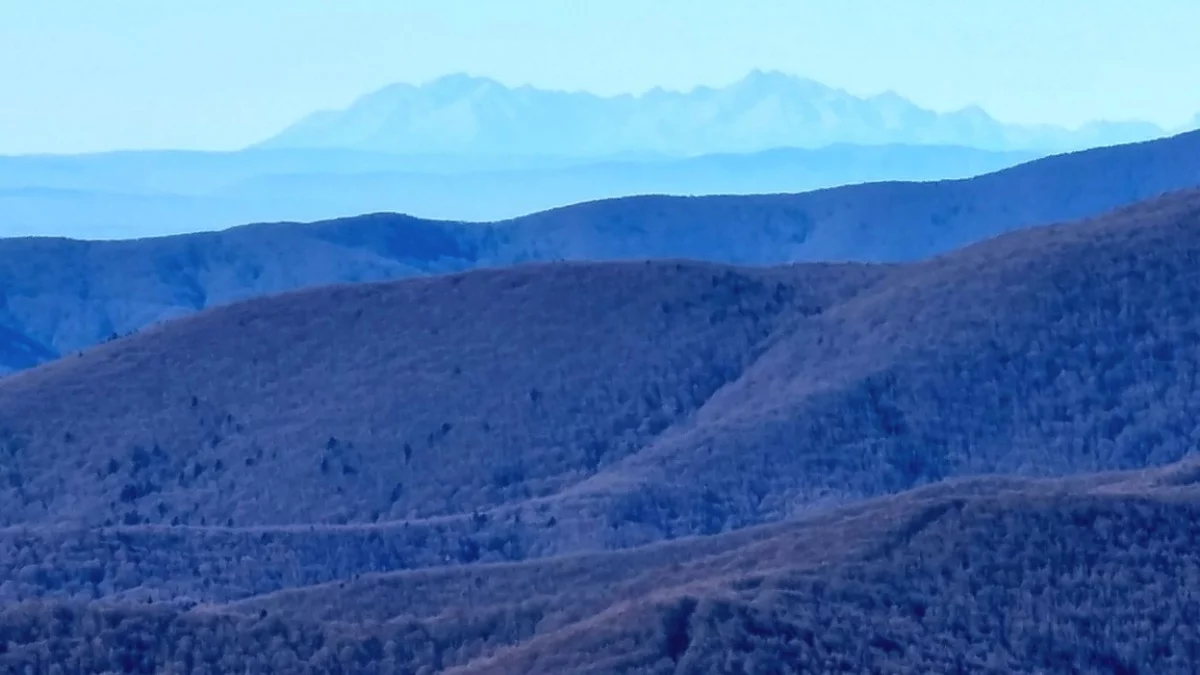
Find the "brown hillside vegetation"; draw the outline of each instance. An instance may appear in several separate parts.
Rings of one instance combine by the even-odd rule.
[[[1200,660],[1200,639],[1193,628],[1200,619],[1200,464],[1192,458],[1160,469],[1049,480],[996,478],[955,480],[785,523],[621,551],[546,560],[398,573],[279,593],[231,605],[182,609],[163,606],[31,602],[0,610],[0,666],[14,672],[61,672],[262,673],[681,673],[966,672],[1189,673]]]

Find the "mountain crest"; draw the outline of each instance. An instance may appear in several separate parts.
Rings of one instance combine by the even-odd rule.
[[[1165,133],[1156,126],[1100,123],[1079,131],[1046,126],[1028,127],[1002,124],[976,105],[947,114],[925,109],[894,92],[864,97],[783,71],[757,69],[723,88],[698,87],[683,93],[655,88],[641,95],[600,96],[583,92],[552,91],[528,86],[512,88],[489,78],[461,73],[445,75],[418,86],[394,85],[364,96],[345,109],[311,116],[258,145],[265,148],[331,148],[411,154],[542,156],[591,158],[650,152],[684,156],[718,153],[746,153],[781,147],[817,148],[835,144],[928,144],[955,145],[991,150],[1056,151],[1148,139]]]

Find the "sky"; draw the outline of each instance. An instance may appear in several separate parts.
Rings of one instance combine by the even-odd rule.
[[[227,150],[259,141],[316,109],[343,108],[360,95],[393,82],[420,83],[455,71],[491,77],[505,83],[608,94],[724,85],[756,68],[780,70],[864,95],[893,90],[923,106],[944,111],[977,104],[1004,122],[1076,125],[1092,119],[1143,119],[1175,128],[1200,112],[1200,43],[1193,35],[1200,24],[1200,0],[553,0],[0,0],[0,154],[163,148]]]

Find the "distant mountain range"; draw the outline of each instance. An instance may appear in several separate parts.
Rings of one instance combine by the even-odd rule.
[[[446,154],[476,156],[534,155],[593,158],[648,153],[682,157],[714,153],[747,153],[782,147],[816,148],[832,144],[918,144],[951,145],[999,151],[1054,152],[1145,140],[1175,132],[1147,122],[1093,122],[1075,130],[1052,126],[1003,124],[976,106],[944,114],[923,108],[893,92],[863,98],[814,81],[774,71],[753,71],[741,80],[722,88],[699,87],[685,93],[657,88],[640,95],[599,96],[582,92],[549,91],[526,86],[511,88],[487,78],[458,74],[445,76],[422,85],[394,84],[363,96],[344,110],[316,112],[258,145],[263,148],[331,148],[411,154]]]
[[[309,221],[386,211],[439,220],[497,221],[586,201],[647,194],[700,195],[792,193],[867,182],[940,180],[975,176],[1060,151],[1118,144],[1160,137],[1167,132],[1151,124],[1096,122],[1075,130],[1002,124],[976,108],[946,114],[925,110],[892,93],[863,98],[807,80],[774,72],[755,72],[726,88],[608,97],[505,86],[487,79],[454,74],[420,86],[394,85],[364,97],[344,111],[319,113],[252,148],[231,152],[137,151],[74,155],[0,156],[0,236],[64,236],[83,239],[126,239],[222,229],[252,222]]]
[[[1037,156],[1030,153],[1005,153],[946,146],[866,146],[838,145],[815,149],[780,149],[741,155],[710,155],[680,160],[657,156],[631,160],[580,161],[557,158],[519,157],[469,158],[444,155],[412,156],[325,149],[256,150],[222,153],[194,152],[126,152],[91,155],[0,157],[0,236],[69,236],[85,239],[123,239],[221,229],[251,222],[330,219],[351,214],[392,211],[426,218],[483,221],[511,218],[584,201],[641,194],[703,195],[795,192],[847,184],[888,180],[930,180],[967,177],[1003,168]]]
[[[505,221],[480,224],[432,221],[391,214],[378,214],[306,224],[288,223],[259,224],[217,232],[129,241],[93,242],[54,238],[0,239],[0,323],[25,341],[7,348],[6,371],[26,367],[50,354],[63,355],[162,320],[244,298],[330,283],[379,280],[536,261],[680,258],[755,265],[808,261],[906,261],[924,258],[1015,229],[1088,216],[1166,192],[1200,185],[1200,131],[1160,140],[1054,156],[971,179],[922,183],[876,183],[795,194],[683,198],[647,196],[584,203]]]

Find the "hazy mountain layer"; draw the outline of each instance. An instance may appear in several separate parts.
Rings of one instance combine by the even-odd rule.
[[[1032,153],[1006,153],[942,146],[837,146],[811,150],[780,149],[745,155],[714,155],[676,160],[660,157],[626,160],[585,161],[548,158],[493,158],[417,157],[319,149],[291,150],[254,150],[226,153],[176,152],[138,152],[75,156],[0,157],[0,236],[67,236],[85,239],[123,239],[221,229],[251,222],[290,220],[308,221],[390,210],[426,218],[461,220],[500,220],[583,201],[641,194],[703,195],[793,192],[880,180],[931,180],[968,177],[1007,167],[1037,156]]]
[[[382,214],[307,224],[285,223],[257,225],[220,232],[132,241],[91,242],[56,239],[0,239],[0,322],[52,354],[65,354],[161,320],[243,298],[329,283],[379,280],[480,267],[503,266],[525,261],[684,258],[753,265],[826,260],[899,261],[923,258],[1014,229],[1091,215],[1171,190],[1200,185],[1200,132],[1162,140],[1055,156],[973,179],[927,183],[880,183],[797,194],[687,198],[651,196],[586,203],[506,221],[484,224],[449,223]],[[24,357],[0,364],[7,371],[29,365]]]
[[[1051,152],[1152,139],[1170,132],[1143,122],[1095,122],[1076,129],[1002,124],[976,106],[945,114],[925,109],[892,92],[864,98],[813,81],[776,72],[755,71],[739,81],[723,88],[700,87],[686,93],[655,89],[640,95],[603,97],[581,92],[546,91],[528,87],[510,88],[490,79],[456,74],[421,85],[395,84],[365,95],[343,110],[316,112],[259,145],[265,148],[334,148],[415,154],[444,153],[475,156],[510,155],[605,157],[620,153],[658,153],[677,156],[732,152],[754,152],[781,147],[820,147],[836,143],[957,145],[991,150]]]

